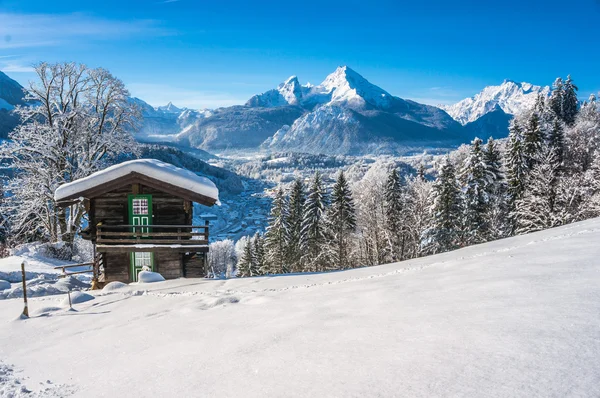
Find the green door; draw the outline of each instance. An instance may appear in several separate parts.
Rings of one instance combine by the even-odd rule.
[[[129,224],[134,226],[141,225],[152,225],[152,195],[129,195]],[[150,232],[150,228],[143,228],[133,228],[134,236],[138,236],[141,232],[142,237]]]
[[[130,275],[133,282],[137,282],[139,273],[146,268],[154,272],[154,258],[153,253],[149,252],[133,252],[130,257],[131,265]]]
[[[138,237],[145,238],[149,237],[150,227],[142,227],[152,225],[152,195],[129,195],[129,224],[136,226],[143,226],[138,228],[132,228],[133,236]],[[130,258],[130,264],[131,268],[130,273],[131,278],[134,282],[138,280],[138,274],[145,267],[154,272],[154,257],[152,252],[132,252]]]

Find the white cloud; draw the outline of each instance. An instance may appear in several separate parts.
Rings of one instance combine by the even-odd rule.
[[[9,49],[54,46],[76,41],[80,39],[94,39],[98,40],[116,38],[133,37],[143,35],[166,35],[171,33],[162,28],[157,21],[146,20],[121,21],[104,19],[80,13],[52,15],[48,14],[21,14],[0,12],[0,49]]]
[[[164,84],[144,83],[132,83],[126,85],[132,96],[137,97],[154,106],[158,106],[165,105],[169,102],[173,102],[177,107],[185,107],[193,109],[215,108],[243,104],[249,98],[243,98],[237,97],[228,92],[195,90],[172,86]]]

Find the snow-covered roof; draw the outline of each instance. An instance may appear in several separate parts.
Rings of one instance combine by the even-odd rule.
[[[207,178],[199,176],[192,172],[155,159],[139,159],[124,162],[94,173],[87,177],[62,185],[56,189],[54,196],[55,201],[63,201],[83,197],[88,193],[96,188],[114,181],[123,179],[133,174],[142,175],[167,187],[172,186],[188,192],[195,196],[205,197],[219,205],[218,190],[214,183]]]

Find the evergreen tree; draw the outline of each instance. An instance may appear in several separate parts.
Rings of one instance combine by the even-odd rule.
[[[303,181],[299,178],[293,183],[289,197],[289,206],[288,215],[289,233],[288,256],[288,262],[293,272],[299,272],[303,270],[302,261],[301,234],[302,230],[303,215],[306,198],[305,190]]]
[[[351,234],[356,230],[356,213],[351,191],[343,171],[340,171],[336,182],[333,188],[331,196],[331,204],[328,210],[327,215],[328,254],[333,263],[335,269],[344,269],[349,268],[350,264],[349,259],[349,247]]]
[[[507,181],[508,200],[507,202],[509,210],[513,213],[515,202],[522,197],[524,190],[524,183],[528,171],[526,159],[524,151],[524,139],[519,121],[516,117],[511,122],[509,129],[509,134],[506,152],[506,163],[505,165],[507,173],[506,177]]]
[[[537,109],[539,108],[540,100],[538,96],[538,101],[536,104],[535,110],[530,113],[523,136],[523,155],[524,155],[527,167],[530,171],[534,167],[535,161],[539,156],[544,142],[544,136],[540,124],[540,114]]]
[[[425,168],[423,164],[424,163],[419,163],[418,167],[417,168],[417,177],[422,181],[426,181],[425,172]]]
[[[259,273],[256,261],[254,249],[254,243],[252,239],[248,239],[244,248],[240,259],[237,266],[237,277],[249,277],[258,275]]]
[[[491,181],[484,159],[484,153],[482,149],[482,140],[476,137],[472,142],[469,154],[464,163],[460,178],[463,188],[463,196],[464,200],[463,211],[464,212],[462,230],[463,236],[462,240],[464,244],[468,245],[480,243],[486,241],[489,234],[489,225],[486,217],[488,202],[488,186]]]
[[[270,219],[265,238],[266,257],[269,274],[278,273],[283,273],[287,272],[286,256],[287,252],[287,245],[289,241],[289,230],[286,198],[283,190],[280,186],[272,203]]]
[[[319,271],[323,270],[324,264],[324,258],[322,250],[325,244],[325,227],[324,218],[327,199],[325,189],[320,172],[317,171],[314,176],[309,188],[304,208],[301,235],[301,246],[303,251],[305,271]]]
[[[268,274],[268,265],[266,261],[265,246],[265,237],[258,232],[257,231],[253,239],[254,249],[253,247],[254,260],[258,274],[261,275]]]
[[[557,117],[562,120],[563,118],[563,107],[562,109],[564,98],[564,87],[562,79],[563,78],[557,77],[553,85],[553,90],[550,97],[549,102],[549,106],[555,115]]]
[[[400,261],[404,258],[405,238],[403,220],[404,204],[404,200],[400,178],[398,171],[394,168],[390,173],[387,180],[385,190],[385,210],[386,228],[388,236],[390,256],[390,261]]]
[[[486,212],[486,217],[489,228],[489,232],[488,239],[490,240],[502,238],[508,234],[508,229],[507,216],[508,212],[506,200],[507,200],[507,189],[505,177],[502,168],[502,162],[501,155],[494,140],[490,136],[484,152],[484,161],[489,177],[486,188],[488,196],[488,202]]]
[[[552,151],[553,150],[556,155],[555,159],[559,167],[562,164],[564,155],[564,147],[565,143],[564,136],[564,132],[562,124],[558,117],[554,117],[553,120],[551,129],[548,135],[548,145]]]
[[[432,195],[433,197],[431,209],[432,225],[426,233],[426,239],[425,243],[429,251],[435,254],[455,249],[459,247],[459,243],[461,222],[461,192],[456,177],[455,167],[447,156],[433,187]]]
[[[578,89],[576,85],[573,82],[569,74],[567,78],[564,85],[564,92],[562,106],[562,119],[567,126],[570,126],[574,124],[579,108],[579,103],[576,92]]]

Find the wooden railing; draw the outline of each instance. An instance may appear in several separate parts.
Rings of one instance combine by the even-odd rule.
[[[187,225],[102,225],[96,226],[96,239],[98,244],[118,244],[122,245],[135,244],[164,244],[199,245],[208,243],[208,225],[199,226]]]
[[[90,262],[86,263],[74,264],[58,266],[54,267],[54,269],[62,269],[62,274],[58,277],[64,277],[77,274],[90,273],[96,273],[94,268],[95,262]],[[69,272],[67,272],[67,269],[75,268],[79,268],[77,267],[90,267],[90,269],[81,271]]]

